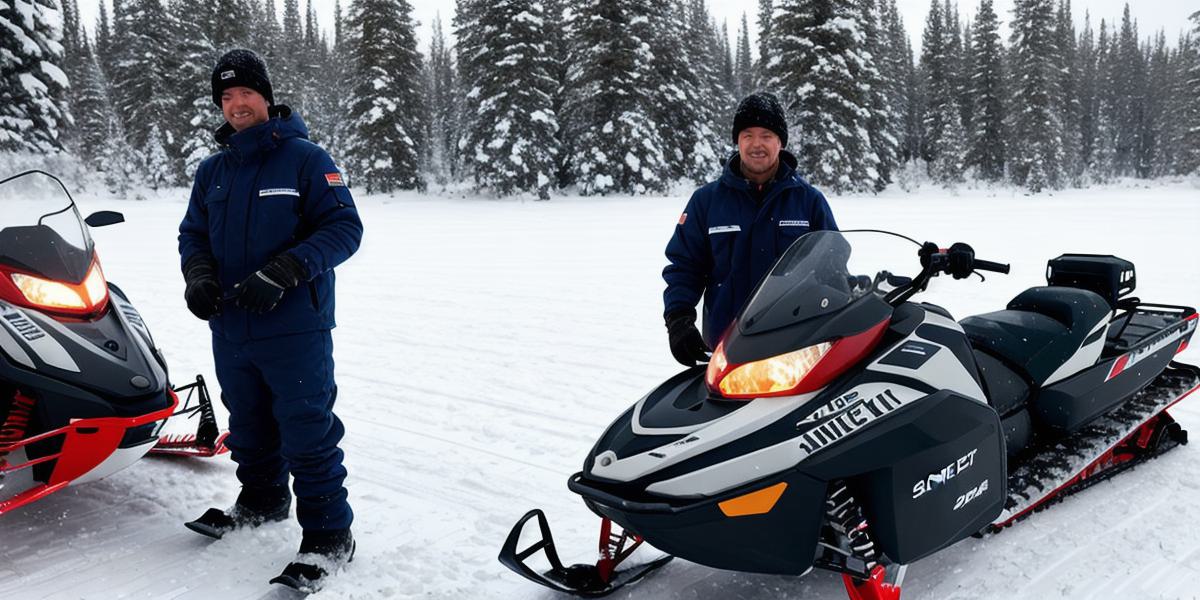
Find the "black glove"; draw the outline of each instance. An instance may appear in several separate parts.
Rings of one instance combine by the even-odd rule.
[[[255,313],[264,314],[274,309],[281,299],[285,291],[298,285],[305,275],[303,267],[295,258],[285,252],[271,259],[263,268],[249,276],[237,285],[237,293],[235,300],[236,306]]]
[[[683,309],[668,314],[665,319],[668,331],[670,348],[675,359],[684,366],[692,367],[698,362],[706,362],[710,359],[707,353],[709,350],[695,324],[696,314],[693,309]]]
[[[216,278],[215,261],[209,256],[196,256],[189,260],[184,269],[185,286],[185,300],[190,311],[198,318],[206,321],[221,312],[221,292],[220,285]]]

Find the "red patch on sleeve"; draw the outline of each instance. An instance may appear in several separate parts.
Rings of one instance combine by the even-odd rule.
[[[681,215],[678,222],[678,225],[684,225],[686,221],[687,217],[687,213],[685,212],[681,214]]]
[[[343,186],[345,185],[343,181],[341,173],[328,173],[324,175],[326,180],[329,186]]]

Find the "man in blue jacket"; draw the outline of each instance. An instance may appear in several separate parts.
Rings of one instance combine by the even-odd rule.
[[[329,571],[352,559],[354,547],[340,443],[345,427],[332,411],[337,392],[333,370],[331,330],[334,326],[334,269],[359,248],[363,226],[342,175],[328,154],[307,139],[307,129],[300,117],[285,106],[275,104],[265,64],[252,51],[235,49],[221,58],[212,74],[212,96],[227,121],[215,134],[223,149],[199,164],[188,208],[180,227],[179,243],[188,309],[211,325],[216,372],[229,413],[229,446],[242,488],[235,505],[226,511],[211,509],[187,527],[217,539],[232,529],[286,519],[292,502],[287,480],[291,474],[303,539],[298,558],[274,582],[310,589]]]
[[[755,93],[740,101],[733,121],[733,140],[739,150],[727,161],[721,178],[698,189],[691,197],[665,250],[670,264],[665,269],[664,315],[672,354],[682,365],[691,366],[708,360],[708,351],[714,348],[755,287],[782,254],[799,236],[814,230],[834,230],[838,229],[825,197],[796,173],[797,159],[785,149],[789,135],[783,109],[773,94]],[[697,328],[695,307],[703,295],[703,335]]]

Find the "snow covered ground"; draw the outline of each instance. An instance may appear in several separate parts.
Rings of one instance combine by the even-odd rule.
[[[338,271],[338,412],[347,424],[346,451],[359,555],[319,598],[555,598],[502,568],[495,556],[512,523],[532,506],[546,509],[565,560],[592,560],[597,521],[564,485],[609,420],[678,368],[670,357],[660,316],[662,252],[686,197],[559,199],[544,203],[401,195],[359,199],[367,233],[361,252]],[[285,597],[266,583],[292,556],[301,535],[293,521],[233,534],[213,543],[180,525],[211,505],[228,506],[237,493],[232,464],[227,458],[207,461],[145,460],[108,479],[64,491],[0,519],[0,599],[178,598],[185,599]],[[1196,260],[1200,253],[1200,189],[1190,182],[1071,191],[1029,197],[1010,190],[927,191],[829,199],[842,228],[886,228],[942,243],[969,241],[980,257],[1013,263],[1011,275],[944,283],[927,296],[959,317],[999,309],[1020,290],[1043,282],[1045,261],[1063,252],[1113,253],[1137,264],[1138,296],[1149,301],[1200,305]],[[1195,598],[1200,590],[1200,451],[1194,443],[1101,484],[992,538],[970,540],[910,566],[904,598]],[[120,209],[129,222],[93,232],[107,274],[140,308],[180,382],[197,371],[213,381],[208,329],[185,310],[174,237],[186,194],[181,190],[172,201],[122,202],[81,195],[81,211]],[[818,571],[802,579],[723,572],[678,560],[614,598],[697,599],[844,598],[840,577]],[[1200,437],[1200,398],[1191,398],[1172,412]],[[1200,344],[1193,344],[1182,359],[1200,362]]]

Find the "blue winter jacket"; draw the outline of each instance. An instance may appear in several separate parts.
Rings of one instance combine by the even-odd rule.
[[[837,226],[825,197],[796,173],[796,158],[787,151],[781,151],[779,169],[762,203],[758,204],[751,192],[756,184],[741,176],[740,160],[736,152],[727,163],[721,178],[700,188],[692,195],[666,248],[669,264],[662,272],[667,285],[664,294],[665,316],[682,309],[694,309],[702,294],[704,302],[702,336],[712,349],[746,302],[754,288],[788,247],[801,235],[816,230],[836,230]]]
[[[274,310],[262,315],[250,313],[225,300],[221,313],[209,320],[213,333],[233,343],[334,328],[334,267],[349,258],[360,246],[362,224],[343,176],[327,153],[307,139],[308,131],[300,116],[284,106],[273,106],[268,122],[235,133],[227,122],[215,134],[223,150],[203,161],[198,167],[186,215],[180,225],[179,248],[183,266],[194,256],[210,256],[215,262],[224,296],[231,299],[237,285],[281,252],[289,252],[307,271],[299,286],[287,290]]]

